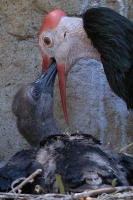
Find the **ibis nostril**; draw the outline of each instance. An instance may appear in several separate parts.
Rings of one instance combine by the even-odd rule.
[[[42,80],[45,76],[45,75],[44,73],[42,76]],[[46,74],[47,74],[47,73],[46,72]]]

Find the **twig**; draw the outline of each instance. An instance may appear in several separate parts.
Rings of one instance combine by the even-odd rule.
[[[127,149],[128,148],[132,146],[133,144],[133,142],[129,144],[120,150],[119,153],[121,153]]]
[[[37,195],[23,194],[19,194],[19,196],[17,196],[17,199],[21,199],[19,200],[26,198],[24,199],[35,200],[73,200],[71,199],[76,200],[81,198],[85,198],[91,200],[95,199],[99,199],[103,200],[104,199],[108,200],[123,199],[121,198],[126,199],[129,197],[129,199],[133,199],[133,186],[124,186],[120,187],[110,188],[96,189],[98,190],[85,191],[82,193],[76,193],[71,195],[55,194],[51,194]],[[16,194],[10,193],[0,193],[0,199],[11,199],[16,198]],[[126,191],[125,193],[121,194],[122,193],[112,194],[108,194],[106,193],[120,192],[124,192],[122,191]],[[98,195],[102,195],[97,198],[90,198]],[[126,192],[129,191],[131,192]]]
[[[21,181],[25,180],[27,178],[24,177],[20,177],[22,178],[19,178],[16,180],[12,182],[11,186],[12,192],[17,194],[14,189],[14,185],[20,182]]]
[[[19,189],[20,189],[32,179],[35,179],[33,178],[42,172],[42,169],[38,169],[28,177],[17,186],[10,191],[9,193],[17,191]]]
[[[119,200],[117,199],[124,200],[129,200],[133,199],[133,192],[124,192],[122,193],[118,193],[108,194],[104,194],[100,196],[97,197],[99,198],[92,198],[91,200],[93,199],[94,200],[94,199],[97,200],[95,199],[100,200]]]
[[[101,195],[103,193],[107,193],[120,192],[133,190],[133,186],[123,186],[119,187],[115,187],[105,188],[95,190],[87,191],[86,191],[82,193],[76,193],[73,195],[73,199],[77,199],[83,197],[88,197],[92,196]]]
[[[34,200],[32,199],[36,200],[35,199],[39,200],[43,199],[41,200],[72,200],[72,199],[71,195],[55,194],[51,194],[39,195],[23,194],[18,194],[20,195],[16,198],[21,199],[22,199],[26,198],[32,200],[30,199]],[[13,198],[12,199],[16,197],[16,195],[12,193],[0,193],[0,199],[9,199]]]

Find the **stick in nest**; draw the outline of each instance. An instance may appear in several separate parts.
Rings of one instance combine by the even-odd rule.
[[[115,187],[105,188],[94,190],[87,191],[80,193],[75,193],[73,197],[73,199],[77,199],[83,197],[87,197],[100,195],[104,193],[107,193],[120,192],[133,190],[133,186],[123,186],[119,187]]]
[[[38,169],[33,173],[29,176],[30,177],[24,178],[26,179],[19,184],[19,185],[12,189],[9,193],[14,192],[14,193],[19,189],[20,189],[30,181],[30,180],[35,178],[35,176],[36,176],[42,172],[42,169]],[[15,182],[16,184],[16,181]]]
[[[130,147],[133,146],[133,142],[129,144],[120,150],[119,153],[122,153]]]
[[[133,186],[120,186],[122,187],[118,187],[112,188],[113,187],[100,189],[95,190],[85,191],[81,193],[76,193],[71,195],[55,194],[48,194],[40,195],[18,194],[20,195],[16,198],[19,199],[19,200],[25,198],[29,199],[46,200],[73,200],[71,199],[75,200],[83,198],[90,199],[88,200],[94,199],[90,197],[92,197],[103,194],[108,193],[119,192],[118,194],[113,194],[105,196],[105,198],[101,196],[103,200],[104,199],[109,200],[119,199],[119,196],[121,196],[121,199],[127,199],[126,197],[130,197],[128,199],[131,199],[133,196]],[[6,198],[4,199],[15,198],[16,196],[16,194],[10,193],[0,193],[0,199]],[[123,194],[120,194],[120,192],[123,192],[125,191],[131,191],[131,192]],[[97,198],[93,198],[96,199],[101,199],[100,196]],[[115,196],[115,197],[112,196],[116,195]]]

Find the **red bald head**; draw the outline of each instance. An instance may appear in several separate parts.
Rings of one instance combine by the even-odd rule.
[[[54,10],[52,11],[48,14],[46,15],[44,19],[39,33],[38,41],[39,43],[39,39],[42,33],[43,32],[54,29],[56,26],[57,28],[57,26],[60,21],[62,17],[67,16],[65,12],[61,10]],[[50,58],[48,56],[43,53],[42,54],[43,59],[42,68],[42,72],[44,72],[48,67],[50,63]],[[39,44],[41,50],[42,52],[42,48],[44,49],[45,47],[44,46],[42,47],[41,48],[42,44]]]
[[[61,10],[54,10],[47,15],[46,16],[44,19],[43,23],[42,24],[39,35],[40,35],[41,32],[43,31],[52,29],[56,27],[60,21],[63,16],[67,16],[65,12]]]

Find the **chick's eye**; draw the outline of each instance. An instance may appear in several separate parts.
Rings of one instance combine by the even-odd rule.
[[[39,99],[40,95],[40,91],[36,89],[35,88],[32,92],[32,96],[35,100]]]
[[[47,47],[51,47],[53,44],[53,42],[51,38],[49,37],[44,37],[43,40],[45,46]]]

